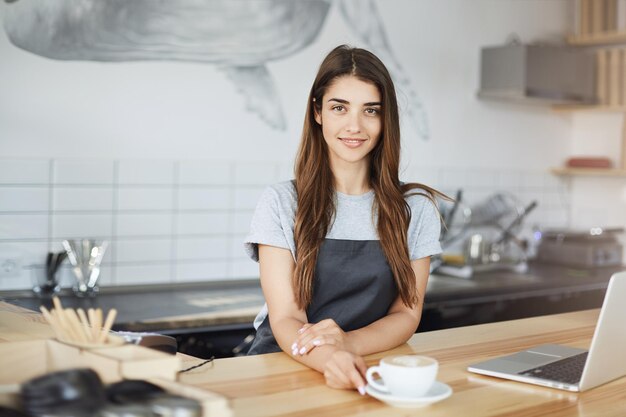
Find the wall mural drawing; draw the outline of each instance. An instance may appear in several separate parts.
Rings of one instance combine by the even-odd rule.
[[[391,48],[381,17],[373,0],[173,0],[165,1],[143,0],[4,0],[4,28],[9,39],[15,46],[44,57],[60,60],[84,60],[118,62],[141,60],[171,60],[209,63],[217,66],[225,73],[245,99],[247,109],[256,114],[274,129],[285,130],[286,123],[276,91],[274,79],[266,67],[267,62],[285,58],[310,45],[320,32],[331,7],[336,2],[342,17],[365,47],[373,51],[386,63],[399,90],[407,99],[405,114],[419,136],[428,139],[429,131],[425,110],[407,75]]]

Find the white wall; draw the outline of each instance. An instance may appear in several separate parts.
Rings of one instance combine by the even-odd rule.
[[[299,138],[307,92],[322,56],[339,43],[358,43],[337,9],[333,6],[317,42],[290,58],[268,64],[276,81],[288,123],[287,132],[275,132],[252,114],[245,112],[243,99],[224,75],[212,65],[193,63],[148,62],[114,63],[55,61],[28,53],[11,45],[4,35],[0,36],[0,80],[0,155],[42,157],[155,158],[209,158],[247,160],[251,159],[291,161]],[[481,46],[503,43],[509,34],[516,32],[523,41],[543,39],[567,32],[567,1],[444,0],[438,1],[387,0],[378,3],[392,47],[422,98],[429,116],[432,138],[428,144],[420,141],[409,131],[405,142],[407,162],[419,164],[432,160],[438,166],[490,166],[541,169],[557,162],[568,139],[570,123],[546,110],[478,101],[475,96],[479,77],[479,50]],[[534,151],[539,145],[545,149],[539,155]]]
[[[255,115],[246,112],[243,98],[222,72],[209,64],[165,62],[106,63],[56,61],[30,54],[11,45],[4,34],[0,34],[0,153],[0,163],[10,167],[0,173],[0,199],[18,195],[15,188],[38,188],[47,196],[56,195],[59,185],[58,166],[89,165],[96,160],[113,170],[105,185],[112,194],[100,209],[114,217],[120,213],[119,196],[126,185],[120,181],[120,167],[138,160],[148,160],[149,172],[160,163],[167,164],[176,173],[188,165],[222,163],[230,167],[232,180],[217,180],[211,177],[192,179],[209,188],[216,181],[234,194],[244,192],[247,203],[240,207],[233,201],[221,209],[230,216],[229,244],[236,245],[245,232],[245,224],[252,211],[254,198],[267,182],[289,178],[292,160],[298,143],[308,89],[323,55],[339,43],[360,45],[334,5],[320,34],[313,44],[293,56],[267,65],[274,76],[288,124],[286,132],[272,130]],[[568,215],[580,215],[580,208],[592,204],[579,195],[579,186],[545,175],[549,167],[561,165],[566,156],[572,153],[573,116],[553,113],[550,109],[477,100],[480,46],[502,44],[512,32],[525,42],[561,39],[568,31],[571,4],[566,0],[386,0],[377,2],[392,48],[424,103],[431,132],[430,141],[419,140],[415,132],[403,125],[405,179],[423,181],[450,191],[460,187],[472,187],[475,199],[501,188],[523,194],[522,199],[539,198],[541,210],[532,221],[546,225],[568,225]],[[57,249],[60,236],[52,230],[59,214],[58,200],[50,196],[42,206],[19,208],[0,202],[0,253],[26,253],[24,264],[39,264],[46,249]],[[47,229],[30,238],[15,238],[11,233],[21,215],[44,215]],[[614,214],[597,218],[598,223],[609,217],[623,223],[624,201],[622,183],[614,185],[621,197],[599,195],[593,202],[600,207],[616,202]],[[229,254],[224,259],[227,277],[252,276],[253,272],[234,266],[245,261],[243,254]],[[46,178],[24,179],[13,171],[26,160],[46,171]],[[163,260],[169,273],[161,277],[146,272],[144,281],[177,281],[175,255]],[[175,176],[156,186],[171,191],[188,185]],[[24,277],[0,281],[0,288],[28,287]],[[115,265],[147,267],[146,261],[125,261],[115,257],[108,261]],[[132,184],[145,190],[155,186],[149,177]],[[179,236],[175,230],[167,236],[171,254]],[[127,281],[114,272],[108,283],[124,285]],[[116,240],[122,238],[112,226],[104,236]],[[257,178],[256,173],[269,170],[273,175]],[[603,180],[590,180],[597,188],[606,184]],[[169,201],[175,206],[179,197],[170,195]],[[101,183],[89,182],[88,187],[102,187]],[[22,249],[24,244],[35,245],[26,252]],[[69,238],[80,231],[64,234]],[[575,204],[570,211],[570,197]]]

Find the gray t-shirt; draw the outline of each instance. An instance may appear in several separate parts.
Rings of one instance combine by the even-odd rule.
[[[297,201],[295,187],[293,181],[285,181],[268,187],[261,196],[252,219],[250,232],[245,239],[244,246],[247,253],[253,260],[258,262],[258,244],[262,244],[289,249],[295,261],[294,224]],[[372,216],[374,197],[374,190],[361,195],[347,195],[336,191],[337,198],[335,218],[325,238],[329,239],[356,240],[379,240],[376,228],[376,219]],[[405,197],[411,211],[411,217],[408,230],[408,244],[410,259],[414,260],[441,253],[439,239],[441,223],[436,207],[427,197],[418,194]],[[265,306],[253,322],[256,329],[267,315],[267,307]],[[413,189],[411,193],[424,193],[423,189]]]

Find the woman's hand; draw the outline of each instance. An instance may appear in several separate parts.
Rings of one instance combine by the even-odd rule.
[[[355,353],[355,349],[351,344],[347,334],[340,328],[334,320],[330,319],[325,319],[315,324],[307,323],[298,331],[299,335],[291,347],[293,356],[306,354],[312,351],[315,347],[323,345],[331,345],[340,350]]]
[[[330,388],[345,389],[357,389],[361,395],[365,395],[365,375],[367,367],[364,361],[361,357],[347,351],[337,350],[331,356],[324,366],[324,375],[326,383]]]

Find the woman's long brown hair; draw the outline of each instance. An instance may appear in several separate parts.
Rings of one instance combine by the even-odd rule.
[[[424,196],[436,204],[434,196],[447,197],[433,188],[417,183],[402,184],[399,180],[400,146],[400,133],[398,109],[394,85],[384,64],[373,54],[365,50],[341,45],[330,52],[322,62],[310,92],[301,141],[295,164],[295,185],[297,193],[297,205],[294,234],[296,249],[296,264],[293,280],[296,303],[304,310],[312,300],[315,268],[320,246],[326,235],[335,213],[335,184],[329,161],[328,148],[322,134],[322,128],[315,120],[315,112],[321,112],[322,99],[328,87],[340,76],[354,76],[377,87],[381,95],[383,120],[381,137],[370,155],[370,174],[369,183],[375,194],[373,212],[377,218],[377,229],[381,245],[394,277],[400,296],[406,306],[413,307],[420,301],[409,257],[407,235],[411,212],[405,197],[412,189],[420,188],[426,192]]]

